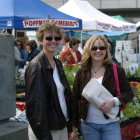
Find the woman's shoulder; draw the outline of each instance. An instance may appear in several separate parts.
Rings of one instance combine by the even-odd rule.
[[[61,56],[72,53],[70,51],[70,49],[67,49],[61,52]]]
[[[106,66],[113,70],[113,65],[115,64],[117,68],[118,74],[121,73],[119,74],[123,73],[124,75],[125,71],[124,68],[122,66],[115,63],[111,63],[113,64],[108,64],[108,66]]]
[[[59,65],[62,65],[62,63],[58,58],[54,58],[56,63]]]
[[[82,55],[80,51],[78,50],[76,50],[77,55],[81,55],[80,56]]]
[[[35,56],[37,57],[35,57],[31,60],[29,64],[31,68],[32,67],[36,67],[37,68],[40,64],[43,58],[43,53],[41,52],[37,55]]]
[[[122,71],[120,70],[124,70],[124,69],[121,65],[114,63],[111,64],[111,65],[113,69],[113,65],[116,65],[117,69],[117,70]]]

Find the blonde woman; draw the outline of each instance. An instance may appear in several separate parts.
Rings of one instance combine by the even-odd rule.
[[[105,38],[105,37],[96,35],[98,36],[92,36],[86,43],[84,48],[84,52],[82,58],[82,62],[81,67],[78,71],[75,78],[74,82],[73,91],[73,105],[75,110],[74,113],[74,119],[73,123],[74,123],[76,127],[81,128],[81,132],[84,140],[121,140],[121,136],[119,120],[119,112],[115,119],[106,118],[105,113],[107,113],[111,110],[113,106],[119,106],[123,104],[125,104],[131,100],[133,96],[131,89],[126,77],[124,70],[119,66],[117,66],[118,70],[119,80],[120,84],[121,96],[117,98],[117,93],[116,89],[111,57],[108,44]],[[91,104],[81,95],[83,89],[90,80],[92,78],[94,78],[108,90],[113,96],[114,97],[109,100],[108,100],[101,105],[99,109],[96,105]],[[94,91],[93,89],[93,93],[94,95]]]

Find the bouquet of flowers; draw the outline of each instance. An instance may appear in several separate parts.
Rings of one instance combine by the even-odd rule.
[[[60,57],[61,62],[65,64],[70,64],[70,60],[71,54],[69,51],[66,51],[62,53]]]

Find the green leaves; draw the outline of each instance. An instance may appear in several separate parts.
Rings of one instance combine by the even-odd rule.
[[[133,73],[132,75],[129,68],[127,72],[127,77],[140,77],[140,67],[138,67],[135,71],[134,75]]]
[[[25,86],[25,82],[24,75],[22,72],[18,71],[17,71],[15,76],[16,80],[16,86],[21,86],[21,87]]]
[[[134,99],[126,105],[128,107],[124,110],[123,111],[123,115],[125,115],[121,118],[121,122],[128,120],[130,118],[140,117],[140,106],[135,103]],[[140,93],[138,92],[134,94],[136,95],[135,96],[138,100],[139,103],[140,101]]]
[[[78,69],[79,69],[78,65],[64,65],[64,71],[67,78],[69,84],[71,88],[73,87],[74,79],[75,76]]]

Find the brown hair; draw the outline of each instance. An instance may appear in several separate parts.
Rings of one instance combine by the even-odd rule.
[[[28,46],[26,45],[30,46],[31,51],[32,50],[35,50],[37,48],[37,44],[35,40],[29,40],[31,41],[27,41],[25,45]]]
[[[71,40],[70,38],[69,44],[70,48],[71,48],[77,44],[80,44],[80,40],[76,38],[72,38]]]
[[[16,46],[18,42],[21,44],[21,49],[24,49],[24,46],[22,40],[18,38],[16,38],[14,42],[14,46]]]
[[[53,33],[55,33],[62,37],[63,33],[64,33],[62,29],[53,23],[46,23],[42,24],[37,32],[37,38],[39,42],[43,40],[44,32]]]
[[[62,37],[64,41],[65,40],[66,43],[68,43],[70,39],[70,37],[66,34],[65,33]]]

